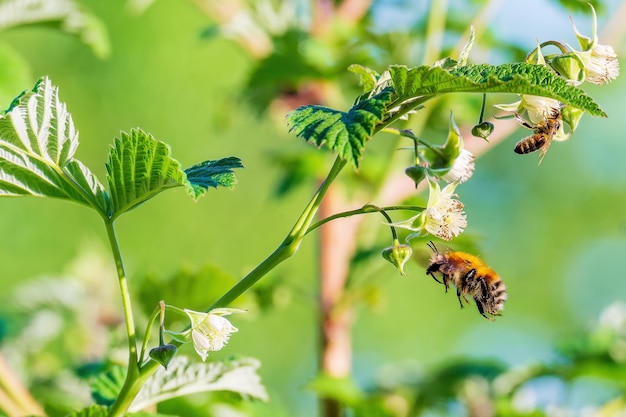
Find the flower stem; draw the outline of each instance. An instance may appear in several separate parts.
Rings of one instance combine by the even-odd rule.
[[[422,211],[426,208],[419,206],[414,206],[404,205],[394,206],[378,207],[374,205],[368,204],[360,208],[353,210],[341,212],[327,217],[319,221],[312,225],[307,229],[306,234],[311,232],[324,224],[336,219],[341,218],[349,217],[354,215],[370,213],[375,212],[400,210],[415,211]]]

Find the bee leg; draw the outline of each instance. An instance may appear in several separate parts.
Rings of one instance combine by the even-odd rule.
[[[529,129],[534,129],[535,127],[527,122],[523,117],[516,113],[515,114],[515,118],[517,119],[521,126],[525,127]]]
[[[490,321],[494,321],[494,319],[487,316],[484,312],[484,307],[482,301],[478,297],[474,297],[476,304],[478,310],[481,315]]]
[[[464,308],[463,301],[462,303],[462,298],[465,299],[465,298],[466,297],[462,296],[461,291],[458,287],[456,292],[458,300],[459,300],[460,306],[462,308]],[[467,300],[466,301],[467,303]]]
[[[447,294],[449,287],[449,276],[445,274],[442,275],[442,276],[444,287],[445,285],[445,291]]]
[[[435,275],[431,272],[429,272],[427,271],[430,276],[437,282],[441,284],[443,284],[441,280],[440,282]]]

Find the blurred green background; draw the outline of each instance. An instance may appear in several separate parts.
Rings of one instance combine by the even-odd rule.
[[[102,179],[108,148],[119,131],[138,126],[171,145],[174,155],[185,167],[204,159],[238,156],[245,162],[235,190],[214,189],[195,204],[179,189],[164,194],[117,221],[117,228],[132,287],[134,277],[152,276],[157,280],[172,276],[182,269],[192,273],[212,264],[236,280],[268,255],[285,236],[314,189],[310,183],[278,198],[273,192],[284,171],[271,156],[296,142],[282,120],[261,114],[240,98],[254,61],[235,43],[221,37],[201,37],[211,22],[191,1],[157,1],[141,15],[129,13],[126,1],[84,2],[104,22],[110,38],[111,55],[101,60],[75,38],[47,28],[27,27],[0,32],[0,41],[20,52],[32,69],[28,89],[40,75],[48,75],[58,87],[80,132],[81,145],[76,155]],[[410,264],[406,278],[381,261],[374,263],[384,295],[375,308],[361,310],[354,331],[354,372],[358,382],[367,385],[389,364],[399,363],[427,370],[459,357],[499,359],[512,366],[553,359],[556,345],[589,326],[609,303],[626,299],[626,275],[622,264],[626,250],[626,184],[624,106],[625,80],[623,76],[606,88],[584,86],[609,115],[608,119],[585,117],[571,142],[555,143],[540,167],[535,156],[521,157],[511,152],[515,142],[529,133],[521,129],[479,159],[472,179],[457,189],[468,213],[468,235],[474,236],[482,256],[504,278],[510,295],[504,316],[492,324],[470,309],[459,310],[455,297],[424,275],[422,264]],[[271,396],[271,415],[309,416],[316,399],[305,387],[316,373],[316,271],[317,240],[312,235],[296,255],[264,279],[285,284],[274,296],[278,306],[267,311],[253,308],[249,314],[232,318],[240,331],[216,358],[235,353],[259,358],[263,364],[260,372]],[[93,250],[108,258],[106,236],[99,218],[81,206],[53,200],[24,198],[3,200],[0,209],[0,283],[4,297],[30,280],[67,274],[69,264]],[[554,39],[576,44],[567,16],[573,14],[581,31],[590,33],[589,18],[559,8],[554,2],[537,1],[500,9],[491,30],[528,51],[540,40]],[[419,13],[423,6],[401,5],[379,11],[388,26],[403,15],[396,10],[406,7],[405,15]],[[599,17],[600,26],[620,4],[609,1]],[[113,278],[96,283],[104,291],[115,291],[117,284]],[[207,278],[205,306],[216,299]],[[498,64],[498,55],[483,55],[489,63]],[[456,122],[472,126],[474,114]],[[509,102],[510,97],[493,97],[492,103]],[[387,236],[381,232],[380,247],[388,245]],[[418,61],[393,62],[416,66]],[[623,42],[614,46],[621,56]],[[2,106],[7,108],[11,97],[5,97]],[[388,61],[375,68],[381,71]]]

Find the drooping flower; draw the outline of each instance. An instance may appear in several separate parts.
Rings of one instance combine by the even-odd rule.
[[[597,34],[597,18],[594,7],[590,4],[593,18],[592,25],[593,38],[589,38],[581,34],[572,20],[574,31],[581,47],[583,51],[573,51],[580,59],[584,66],[586,80],[597,85],[601,85],[609,82],[615,79],[619,74],[619,63],[615,52],[612,46],[599,44]]]
[[[437,182],[430,178],[428,178],[430,192],[427,207],[425,211],[425,229],[430,233],[445,240],[450,240],[462,233],[467,224],[463,203],[455,197],[454,191],[459,182],[453,182],[449,184],[442,190]]]
[[[463,203],[455,197],[454,191],[459,183],[458,180],[449,184],[442,190],[435,179],[428,177],[429,191],[429,196],[426,209],[419,214],[405,221],[393,224],[395,226],[405,228],[415,232],[414,236],[423,236],[429,233],[440,238],[448,241],[461,234],[467,225],[467,221]]]
[[[448,137],[445,143],[441,146],[423,150],[423,157],[429,164],[429,173],[442,179],[449,183],[454,182],[462,183],[469,179],[473,173],[475,167],[473,154],[464,148],[464,141],[451,113],[450,116]],[[436,148],[436,152],[430,150]]]
[[[522,114],[526,113],[528,120],[534,124],[542,123],[543,121],[553,113],[554,109],[560,109],[560,102],[554,99],[540,96],[528,95],[521,95],[521,100],[508,104],[501,104],[495,105],[495,107],[507,112]]]
[[[475,168],[474,159],[474,155],[469,151],[463,148],[458,156],[455,160],[450,170],[444,175],[441,178],[448,183],[458,181],[458,183],[462,183],[468,180],[472,175]]]
[[[245,312],[245,310],[234,309],[230,308],[218,308],[205,313],[186,309],[184,310],[191,322],[191,327],[190,331],[195,350],[204,362],[208,356],[208,352],[221,350],[228,342],[231,334],[238,331],[224,316],[240,312]]]

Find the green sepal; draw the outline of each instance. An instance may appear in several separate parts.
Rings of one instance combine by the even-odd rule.
[[[183,343],[187,343],[190,341],[191,329],[182,332],[178,332],[165,329],[164,333],[168,335],[173,339],[178,342]]]
[[[451,112],[449,123],[449,132],[446,142],[441,146],[434,147],[435,151],[426,147],[422,152],[422,155],[429,164],[429,170],[431,174],[437,177],[441,177],[448,173],[463,149],[463,141],[459,129],[455,122]]]
[[[585,68],[584,64],[579,56],[573,53],[567,53],[569,54],[559,55],[549,60],[549,65],[565,79],[573,81],[577,84],[579,84],[585,81]]]

